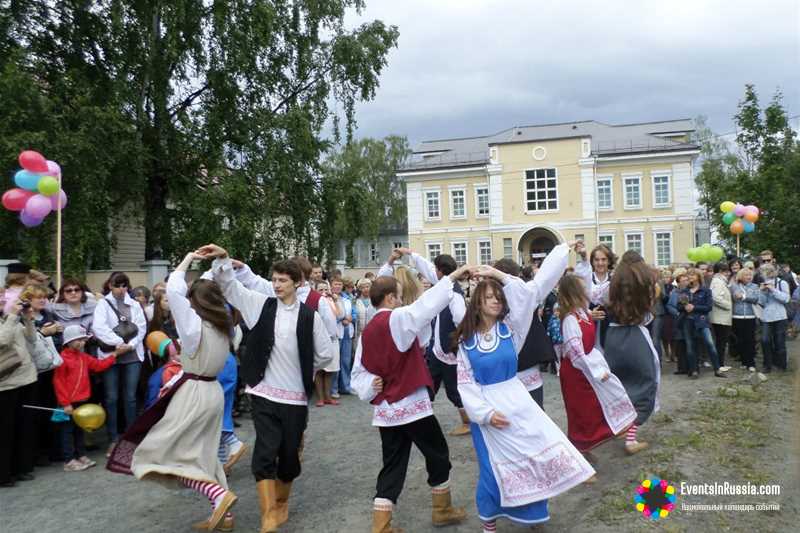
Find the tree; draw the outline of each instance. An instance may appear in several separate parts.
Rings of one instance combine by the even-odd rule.
[[[102,249],[107,262],[109,216],[126,207],[146,225],[146,257],[176,257],[188,249],[222,233],[239,256],[266,267],[283,242],[303,249],[315,246],[310,225],[321,219],[320,159],[331,142],[323,138],[323,126],[333,117],[335,142],[340,136],[339,120],[328,107],[335,101],[343,110],[344,134],[350,140],[355,127],[355,103],[373,98],[389,50],[397,44],[398,29],[376,20],[348,30],[344,22],[347,11],[363,9],[363,0],[274,1],[264,0],[214,0],[58,2],[22,0],[3,6],[0,24],[3,52],[13,52],[7,62],[23,73],[26,96],[43,102],[14,124],[15,141],[41,150],[63,163],[66,184],[79,178],[82,188],[91,173],[91,203],[86,214],[101,229],[79,243],[82,250]],[[2,99],[0,117],[20,112]],[[6,142],[5,157],[22,145]],[[19,245],[30,255],[24,240],[8,244]],[[70,203],[71,215],[80,196]]]
[[[748,84],[736,115],[737,133],[734,152],[722,146],[704,128],[697,128],[700,135],[697,139],[702,145],[704,158],[701,171],[696,178],[701,195],[701,202],[711,215],[711,220],[731,248],[735,249],[735,239],[721,219],[720,204],[726,200],[758,206],[762,210],[754,232],[742,235],[742,247],[755,255],[765,248],[773,250],[781,262],[786,261],[800,266],[800,242],[790,229],[797,226],[797,209],[800,204],[800,147],[783,106],[780,90],[776,93],[768,106],[762,112],[754,87]]]
[[[326,160],[323,171],[326,202],[325,206],[328,216],[323,228],[330,228],[324,239],[330,245],[326,255],[330,258],[334,257],[333,245],[340,240],[345,242],[347,264],[353,266],[355,257],[353,245],[356,238],[375,239],[381,229],[400,225],[406,218],[406,209],[404,183],[397,177],[397,170],[411,154],[407,138],[398,136],[389,136],[382,140],[366,138],[343,146]]]

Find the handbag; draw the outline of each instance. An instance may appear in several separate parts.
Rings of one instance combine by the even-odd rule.
[[[118,324],[111,330],[117,335],[126,343],[135,338],[138,333],[138,327],[131,321],[121,315],[117,309],[106,300],[104,300],[114,312],[118,320]],[[111,352],[115,350],[117,346],[110,345],[105,343],[99,339],[97,339],[98,347],[104,352]]]
[[[32,345],[29,343],[32,358],[38,373],[46,372],[54,369],[62,364],[63,360],[57,350],[52,339],[44,336],[41,332],[37,331],[37,339]]]

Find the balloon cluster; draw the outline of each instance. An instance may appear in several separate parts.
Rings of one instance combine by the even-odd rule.
[[[728,225],[731,233],[737,235],[744,233],[750,233],[755,231],[755,222],[758,220],[760,212],[756,206],[752,205],[747,206],[729,201],[724,201],[720,206],[721,211],[724,213],[722,219],[723,223]]]
[[[171,339],[162,331],[153,331],[148,334],[144,342],[152,354],[156,354],[163,359],[167,354],[171,355],[175,355],[177,349]]]
[[[725,254],[723,248],[706,243],[699,247],[690,248],[687,252],[688,259],[693,262],[698,262],[715,263],[721,260]]]
[[[26,227],[38,226],[51,211],[63,209],[67,204],[67,196],[60,186],[61,168],[56,162],[45,159],[39,152],[27,150],[20,153],[19,162],[23,168],[15,173],[14,180],[17,187],[6,191],[2,196],[2,204],[8,211],[20,212],[19,218]]]

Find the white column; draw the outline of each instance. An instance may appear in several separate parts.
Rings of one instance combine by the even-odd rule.
[[[142,268],[147,270],[148,287],[152,288],[157,282],[164,282],[169,273],[170,262],[166,260],[149,260],[141,263]]]

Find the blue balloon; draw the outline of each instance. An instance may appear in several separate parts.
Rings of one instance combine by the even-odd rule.
[[[32,191],[37,191],[37,187],[39,180],[41,176],[39,174],[35,173],[25,170],[20,170],[15,174],[14,179],[16,185],[21,188]]]
[[[750,233],[754,231],[755,229],[755,225],[753,222],[747,221],[743,221],[744,232],[746,233]]]

